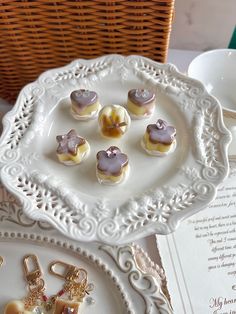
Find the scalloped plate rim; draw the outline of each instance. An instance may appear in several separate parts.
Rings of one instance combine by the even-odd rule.
[[[73,61],[67,65],[59,68],[48,70],[41,74],[36,81],[25,86],[20,93],[15,105],[11,111],[4,116],[3,121],[3,133],[0,142],[0,147],[9,132],[11,125],[11,119],[18,113],[21,103],[21,99],[31,88],[40,86],[42,84],[42,80],[48,77],[52,74],[71,69],[79,63],[90,65],[89,64],[104,60],[112,60],[118,58],[124,62],[137,59],[148,63],[167,71],[172,71],[174,75],[178,76],[181,80],[189,82],[193,86],[197,86],[203,90],[203,95],[207,95],[208,99],[212,99],[218,107],[217,110],[218,128],[222,135],[221,142],[221,162],[224,167],[224,172],[214,182],[214,193],[208,198],[208,202],[192,211],[187,212],[183,211],[178,213],[179,219],[175,219],[173,215],[170,218],[170,224],[164,224],[165,228],[161,230],[156,223],[157,228],[152,228],[152,232],[166,234],[174,231],[182,220],[197,212],[212,201],[215,196],[217,187],[228,174],[229,168],[227,153],[228,147],[231,139],[230,134],[225,127],[222,116],[222,112],[220,109],[220,105],[217,99],[207,93],[206,89],[202,83],[194,79],[188,77],[178,71],[175,65],[171,64],[161,64],[147,58],[134,55],[126,57],[119,55],[112,55],[104,56],[89,60],[83,59],[78,59]],[[16,195],[16,191],[7,180],[2,171],[3,167],[1,169],[1,178],[4,185]],[[112,241],[111,243],[122,243],[136,239],[140,237],[137,233],[134,233],[132,237],[126,236],[118,241]],[[83,241],[87,241],[96,240],[110,243],[110,240],[103,237],[101,238],[95,234],[93,239],[91,238],[83,238]],[[33,212],[33,208],[29,209],[28,205],[28,210],[24,212],[33,218],[37,219],[37,213]],[[68,235],[68,229],[62,228],[59,230],[71,238],[76,239],[80,239],[80,237],[76,237],[71,233]],[[149,235],[151,232],[144,228],[139,234],[145,235]],[[42,214],[38,216],[39,219],[44,219],[49,222],[49,218]],[[17,192],[17,197],[22,200],[21,195]],[[54,221],[53,225],[58,228],[56,221]]]

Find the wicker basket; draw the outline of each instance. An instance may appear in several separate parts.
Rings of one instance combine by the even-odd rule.
[[[61,0],[54,1],[38,0],[0,0],[0,96],[10,101],[14,101],[19,91],[25,84],[35,80],[40,73],[48,69],[64,65],[77,58],[93,58],[107,53],[132,54],[138,54],[149,57],[157,61],[165,62],[168,48],[173,12],[174,0],[154,0],[150,1],[142,0],[130,1],[120,0],[84,0],[67,1]]]

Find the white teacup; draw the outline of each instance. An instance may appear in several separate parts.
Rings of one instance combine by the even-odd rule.
[[[232,49],[218,49],[216,50],[212,50],[201,54],[194,59],[190,64],[188,70],[188,75],[193,78],[200,80],[205,86],[209,93],[215,96],[220,102],[223,110],[224,116],[229,117],[236,119],[236,50]]]
[[[196,57],[190,64],[188,70],[188,75],[193,78],[200,80],[205,86],[208,92],[214,96],[218,99],[221,105],[223,112],[224,118],[224,122],[231,132],[233,137],[229,150],[229,154],[231,159],[236,159],[236,89],[236,50],[232,49],[218,49],[205,52]]]

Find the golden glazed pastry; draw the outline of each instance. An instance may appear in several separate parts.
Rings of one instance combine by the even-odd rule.
[[[110,185],[115,185],[120,183],[124,181],[127,177],[129,173],[129,165],[128,156],[125,154],[121,152],[119,148],[115,146],[111,146],[110,148],[105,151],[103,150],[98,152],[97,155],[97,161],[96,172],[99,183],[102,183]]]
[[[150,117],[153,112],[155,106],[155,102],[156,100],[155,95],[151,90],[145,89],[133,89],[128,92],[127,108],[132,117],[138,119],[146,118]]]
[[[123,106],[117,105],[110,105],[103,107],[99,113],[99,117],[98,119],[101,135],[107,138],[120,138],[128,129],[130,125],[130,119],[129,115],[127,111]]]
[[[166,155],[174,151],[176,146],[176,130],[173,126],[169,126],[167,122],[163,120],[159,119],[156,124],[150,124],[147,126],[146,131],[143,138],[141,143],[143,148],[145,149],[148,154],[157,156],[161,156]]]
[[[81,163],[84,159],[88,157],[90,149],[90,147],[88,143],[84,138],[80,137],[76,134],[76,131],[72,129],[67,134],[63,135],[58,135],[56,138],[58,145],[56,153],[58,158],[60,162],[66,165],[75,165]]]
[[[79,89],[72,92],[70,96],[71,102],[71,112],[73,117],[78,120],[86,120],[94,118],[97,116],[99,111],[101,107],[99,102],[98,100],[98,96],[96,92],[83,89]]]

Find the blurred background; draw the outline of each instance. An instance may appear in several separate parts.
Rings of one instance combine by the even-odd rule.
[[[175,13],[170,40],[170,48],[204,51],[219,48],[227,48],[236,23],[236,0],[175,0]]]
[[[82,58],[88,59],[110,53],[117,53],[126,55],[133,54],[139,54],[160,62],[168,62],[176,63],[173,53],[180,55],[179,59],[183,60],[183,51],[193,51],[194,53],[219,48],[228,48],[235,26],[236,0],[128,0],[92,0],[88,1],[46,0],[0,0],[0,97],[14,103],[19,92],[24,85],[35,80],[45,70],[62,66],[75,59]],[[236,38],[234,46],[230,48],[236,48]],[[185,58],[185,64],[190,60]],[[196,56],[191,54],[192,59]]]

